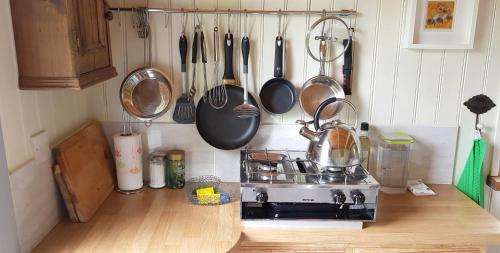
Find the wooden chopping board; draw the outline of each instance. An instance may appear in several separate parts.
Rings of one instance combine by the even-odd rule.
[[[87,125],[71,136],[63,141],[55,147],[55,151],[57,162],[60,167],[60,173],[65,183],[77,217],[80,222],[86,222],[90,220],[99,207],[114,189],[114,164],[113,157],[103,130],[97,121]]]

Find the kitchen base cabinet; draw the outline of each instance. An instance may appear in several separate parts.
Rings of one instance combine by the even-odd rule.
[[[71,88],[76,89],[81,89],[116,76],[117,72],[112,64],[108,24],[104,16],[105,10],[104,0],[66,0],[50,1],[10,0],[19,76],[19,89],[26,89]]]
[[[234,250],[231,252],[251,253],[255,253],[260,252],[269,253],[273,252],[286,253],[290,252],[291,253],[299,252],[310,253],[316,252],[321,253],[347,253],[351,251],[343,245],[321,245],[305,244],[283,243],[257,243],[245,242],[238,245],[238,250]]]
[[[307,253],[311,252],[326,253],[486,253],[486,249],[481,247],[474,247],[434,246],[436,247],[431,246],[419,248],[404,248],[382,247],[373,247],[353,248],[352,246],[332,245],[318,245],[304,244],[282,243],[249,243],[248,242],[239,245],[238,249],[232,252],[253,253],[261,252],[268,253]]]
[[[350,251],[345,252],[347,253],[403,253],[486,253],[486,249],[478,247],[476,248],[436,248],[430,247],[428,248],[417,249],[403,248],[357,248]]]

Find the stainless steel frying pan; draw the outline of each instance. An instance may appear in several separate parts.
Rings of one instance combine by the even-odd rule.
[[[309,55],[314,59],[321,63],[319,75],[311,78],[304,83],[302,89],[299,99],[299,102],[303,110],[310,116],[314,116],[316,110],[321,103],[330,97],[345,98],[344,90],[336,80],[329,76],[325,75],[325,63],[334,61],[344,54],[347,47],[341,46],[342,50],[331,55],[329,59],[327,59],[327,41],[334,42],[340,39],[335,36],[328,36],[325,30],[325,24],[327,21],[332,23],[332,30],[335,25],[339,25],[343,31],[344,28],[347,35],[349,33],[349,29],[346,23],[341,19],[335,16],[324,16],[313,23],[306,37],[306,45]],[[319,119],[329,119],[336,115],[342,108],[342,103],[334,102],[336,103],[329,104],[322,112]],[[310,39],[313,30],[320,24],[322,25],[320,36],[315,36],[314,38],[319,41],[319,57],[316,57],[312,52],[310,48]]]

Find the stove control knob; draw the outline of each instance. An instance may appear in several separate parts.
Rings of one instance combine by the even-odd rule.
[[[346,197],[345,194],[339,191],[335,192],[334,192],[332,196],[333,202],[335,204],[342,204],[346,201]]]
[[[355,205],[359,205],[364,203],[365,202],[365,198],[364,194],[359,191],[354,191],[351,193],[351,197]]]
[[[257,202],[262,204],[263,203],[267,202],[268,198],[268,196],[266,192],[261,192],[257,194],[256,199]]]

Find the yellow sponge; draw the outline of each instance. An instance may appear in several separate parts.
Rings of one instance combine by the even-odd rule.
[[[197,196],[200,195],[210,194],[214,194],[215,192],[213,187],[204,187],[206,188],[202,188],[196,189],[196,192]]]
[[[220,201],[220,193],[215,193],[213,194],[202,194],[197,196],[199,204],[218,204]]]

